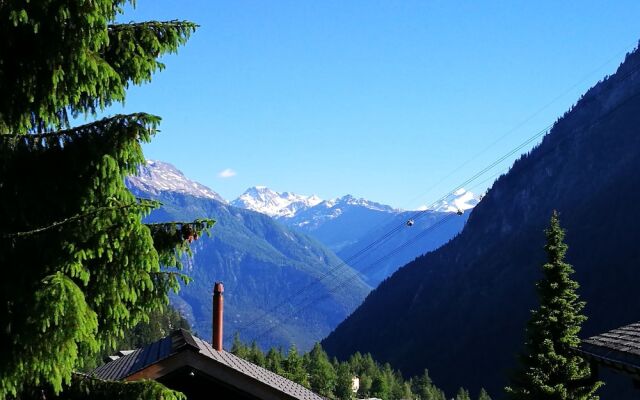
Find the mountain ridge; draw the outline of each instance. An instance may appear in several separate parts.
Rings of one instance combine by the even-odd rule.
[[[135,176],[130,176],[127,180],[128,184],[138,189],[155,195],[164,192],[171,192],[180,193],[197,197],[213,199],[226,204],[228,202],[220,195],[206,186],[201,184],[186,177],[183,173],[170,163],[156,160],[147,160],[145,165],[141,166]]]

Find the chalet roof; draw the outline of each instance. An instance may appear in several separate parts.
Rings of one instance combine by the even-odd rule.
[[[581,345],[577,350],[580,354],[589,359],[600,363],[604,365],[636,376],[640,376],[640,321],[582,340]]]
[[[182,352],[192,352],[214,362],[213,367],[230,368],[250,378],[255,381],[268,386],[293,398],[307,400],[322,400],[322,397],[292,381],[223,350],[217,351],[208,343],[194,336],[186,330],[180,329],[173,332],[168,336],[107,363],[94,370],[92,375],[98,378],[106,380],[125,380],[135,374],[151,366]]]

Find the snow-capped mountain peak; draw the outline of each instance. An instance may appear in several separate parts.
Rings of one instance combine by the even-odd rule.
[[[357,198],[349,194],[339,198],[332,201],[330,207],[341,205],[361,206],[372,210],[388,212],[396,212],[401,211],[390,206],[375,202],[367,200],[363,198]]]
[[[191,195],[197,197],[214,199],[224,203],[228,203],[220,195],[209,188],[197,182],[190,180],[179,170],[171,164],[165,162],[152,160],[147,160],[146,165],[141,167],[136,176],[132,176],[127,178],[128,185],[149,193],[156,194],[160,192],[174,192]]]
[[[316,195],[309,196],[296,194],[289,192],[277,192],[265,186],[255,186],[248,189],[240,196],[235,200],[231,202],[231,205],[238,207],[252,210],[274,217],[290,218],[300,211],[314,206],[323,201]]]
[[[417,208],[420,210],[425,210],[427,209],[440,212],[457,212],[458,210],[465,211],[473,208],[479,203],[480,199],[477,195],[463,188],[459,188],[444,199],[431,206],[424,206]]]

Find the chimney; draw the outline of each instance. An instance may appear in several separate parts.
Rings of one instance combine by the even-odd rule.
[[[215,350],[219,351],[223,351],[223,305],[224,301],[223,299],[224,287],[222,282],[216,282],[214,286],[213,301],[213,316],[212,320],[213,336],[212,345]]]

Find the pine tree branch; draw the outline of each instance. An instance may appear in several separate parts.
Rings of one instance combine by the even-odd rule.
[[[134,22],[115,24],[111,24],[107,27],[110,32],[114,32],[133,29],[148,29],[146,28],[159,29],[173,28],[195,30],[200,26],[197,24],[189,21],[181,20],[171,20],[169,21],[154,21],[138,22]]]
[[[148,22],[109,25],[108,29],[109,43],[101,52],[101,56],[119,76],[121,82],[126,86],[130,82],[134,84],[141,84],[150,81],[153,73],[164,68],[164,64],[157,59],[166,53],[177,53],[178,48],[186,42],[197,27],[195,23],[174,20],[165,22],[152,21]]]
[[[129,114],[119,114],[98,120],[91,123],[72,128],[51,132],[23,134],[0,134],[0,141],[7,143],[33,143],[39,141],[46,145],[48,139],[58,140],[61,144],[77,139],[87,134],[104,134],[104,132],[111,132],[110,128],[119,127],[135,127],[146,130],[154,133],[161,117],[146,113],[140,112]]]
[[[67,224],[73,222],[97,215],[102,212],[107,211],[121,210],[129,208],[138,207],[142,208],[153,209],[158,207],[158,203],[149,201],[149,205],[142,202],[123,204],[116,206],[109,206],[99,207],[91,211],[75,215],[42,227],[26,231],[7,233],[2,234],[1,238],[13,238],[33,235],[47,231]]]

